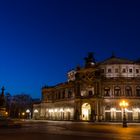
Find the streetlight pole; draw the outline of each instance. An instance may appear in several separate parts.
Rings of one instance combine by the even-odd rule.
[[[26,110],[27,115],[27,119],[30,119],[31,117],[31,113],[29,109]]]
[[[125,109],[128,105],[128,103],[127,102],[123,100],[124,101],[120,102],[120,107],[122,107],[123,111],[123,127],[129,127],[127,125],[126,114]]]
[[[124,111],[123,114],[124,112],[123,117],[123,127],[127,127],[127,123],[126,118],[125,108],[123,108]]]

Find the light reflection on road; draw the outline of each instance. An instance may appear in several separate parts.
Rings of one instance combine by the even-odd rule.
[[[62,122],[53,122],[49,121],[51,122],[25,122],[24,126],[22,128],[18,129],[0,129],[0,134],[7,134],[5,135],[11,134],[15,134],[15,133],[20,135],[28,133],[29,134],[45,134],[58,135],[75,136],[79,136],[90,137],[99,138],[104,140],[104,138],[108,139],[123,140],[140,140],[140,125],[129,125],[129,127],[127,128],[122,128],[122,125],[120,124],[109,124],[103,125],[105,124],[99,125],[101,124],[88,123]]]

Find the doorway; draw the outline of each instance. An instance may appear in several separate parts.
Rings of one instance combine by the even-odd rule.
[[[90,121],[91,111],[91,107],[89,103],[84,103],[82,106],[82,120],[88,121],[89,119]]]

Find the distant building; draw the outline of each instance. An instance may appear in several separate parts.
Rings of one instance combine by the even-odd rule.
[[[123,110],[119,105],[122,100],[128,101],[129,106],[125,109],[126,113],[127,121],[140,121],[140,61],[132,61],[125,59],[119,58],[113,55],[107,59],[102,62],[96,63],[92,53],[89,53],[88,57],[85,58],[85,66],[81,68],[79,67],[73,70],[68,73],[68,81],[64,83],[51,87],[46,86],[42,88],[42,101],[38,104],[34,104],[33,111],[33,117],[36,119],[59,120],[73,120],[94,121],[122,121],[123,115]]]

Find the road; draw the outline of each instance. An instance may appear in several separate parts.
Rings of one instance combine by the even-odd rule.
[[[114,123],[100,123],[78,122],[57,121],[56,121],[24,121],[22,127],[20,128],[0,128],[0,139],[9,140],[37,140],[41,139],[50,140],[78,140],[76,139],[85,140],[111,140],[140,140],[140,124],[128,124],[128,128],[122,128],[122,124]]]

